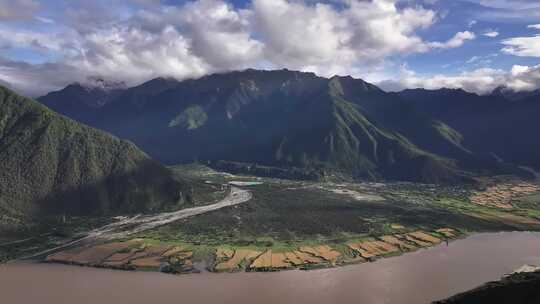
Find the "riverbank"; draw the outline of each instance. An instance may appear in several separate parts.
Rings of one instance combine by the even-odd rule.
[[[0,269],[0,292],[5,303],[41,303],[45,304],[72,303],[110,303],[113,297],[115,304],[140,304],[159,301],[163,303],[179,301],[195,304],[204,303],[276,303],[317,304],[321,303],[406,304],[429,303],[470,289],[489,281],[493,281],[525,264],[540,264],[540,233],[524,232],[504,232],[475,234],[466,238],[443,244],[391,258],[381,259],[374,263],[365,263],[328,269],[263,273],[256,272],[225,274],[202,273],[197,275],[173,276],[150,272],[129,272],[54,264],[30,263],[3,265]],[[32,286],[32,292],[28,292],[28,286]]]
[[[286,248],[269,248],[252,246],[238,247],[229,247],[219,246],[213,247],[184,244],[165,243],[153,240],[139,238],[87,246],[82,246],[60,251],[46,256],[44,262],[57,263],[124,270],[151,270],[178,274],[204,271],[219,272],[233,272],[246,271],[267,272],[297,269],[304,270],[333,267],[366,262],[372,262],[378,259],[395,256],[434,246],[466,236],[463,232],[449,228],[440,228],[433,231],[425,231],[419,230],[411,231],[402,226],[396,225],[395,230],[402,230],[398,233],[358,239],[351,239],[345,242],[337,244],[308,244],[290,245]],[[207,265],[204,269],[200,269],[193,265]]]

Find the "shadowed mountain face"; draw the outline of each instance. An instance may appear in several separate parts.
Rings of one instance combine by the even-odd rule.
[[[463,145],[463,136],[447,125],[418,110],[395,94],[390,94],[369,83],[349,77],[322,78],[313,74],[285,70],[269,71],[245,70],[247,71],[211,75],[199,79],[180,82],[168,79],[157,79],[127,90],[99,109],[98,114],[87,123],[133,141],[153,157],[165,163],[190,162],[196,160],[222,160],[255,163],[270,166],[315,169],[324,174],[335,172],[356,178],[376,179],[380,178],[430,182],[454,182],[462,180],[464,175],[461,169],[474,170],[484,169],[488,164],[480,160]],[[52,107],[57,111],[69,115],[62,107]]]
[[[474,289],[457,295],[442,301],[434,302],[434,304],[465,304],[488,303],[495,303],[508,304],[512,303],[531,304],[540,303],[540,272],[532,272],[530,273],[516,273],[506,277],[497,282],[489,282],[480,287]]]
[[[0,86],[0,224],[16,226],[28,219],[57,214],[86,215],[97,215],[148,211],[182,203],[184,199],[184,186],[182,182],[173,179],[168,170],[150,159],[145,154],[132,144],[78,123],[55,113],[37,102],[17,95]]]
[[[78,121],[86,123],[91,122],[99,114],[99,108],[103,106],[118,96],[126,89],[124,85],[115,83],[109,83],[99,79],[92,83],[84,85],[79,83],[70,84],[62,90],[51,92],[44,96],[39,98],[39,101],[48,107],[56,110],[60,113]]]
[[[460,90],[450,90],[446,89],[430,91],[430,90],[417,89],[400,92],[399,96],[408,101],[414,108],[442,121],[460,133],[464,139],[463,143],[476,152],[488,154],[495,154],[506,161],[540,168],[540,140],[536,134],[540,127],[540,94],[529,93],[520,95],[520,98],[512,100],[506,98],[497,93],[500,89],[490,96],[480,96]]]
[[[515,91],[509,88],[503,86],[501,87],[497,87],[491,94],[491,96],[496,97],[502,97],[510,101],[517,101],[525,99],[531,97],[538,97],[540,94],[540,90],[526,91]]]

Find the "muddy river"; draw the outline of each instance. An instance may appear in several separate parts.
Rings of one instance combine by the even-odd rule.
[[[482,233],[461,240],[397,257],[383,259],[376,262],[323,270],[262,273],[215,274],[207,273],[178,276],[147,272],[128,272],[70,266],[19,262],[0,266],[0,297],[2,303],[16,304],[39,303],[45,304],[128,303],[235,303],[292,303],[299,304],[360,303],[364,304],[399,303],[428,303],[474,287],[487,281],[499,279],[503,275],[525,264],[540,264],[540,233],[521,232]]]

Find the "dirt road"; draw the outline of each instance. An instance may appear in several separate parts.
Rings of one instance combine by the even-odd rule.
[[[220,209],[226,207],[233,206],[247,202],[252,198],[251,192],[233,186],[228,196],[216,204],[184,209],[174,212],[143,216],[139,215],[116,222],[99,228],[94,230],[90,231],[87,237],[90,238],[113,239],[120,238],[171,223],[178,220]]]
[[[151,229],[183,219],[213,211],[223,208],[238,205],[249,201],[252,197],[252,193],[247,190],[231,187],[230,193],[222,200],[217,203],[209,205],[183,209],[173,212],[150,215],[138,215],[121,220],[90,231],[84,236],[75,240],[71,240],[57,247],[29,256],[21,259],[28,259],[52,253],[72,246],[84,244],[89,244],[100,241],[122,238],[130,235]]]

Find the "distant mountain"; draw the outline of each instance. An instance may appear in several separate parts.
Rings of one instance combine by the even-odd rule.
[[[81,122],[90,122],[98,115],[99,109],[122,93],[126,88],[125,84],[120,82],[109,82],[99,78],[91,78],[85,83],[73,83],[61,90],[52,92],[44,96],[38,98],[37,100],[43,104],[59,113],[67,116]]]
[[[173,178],[168,170],[152,160],[134,145],[92,128],[88,127],[57,114],[37,102],[17,95],[4,87],[0,88],[0,229],[21,225],[46,218],[50,215],[98,215],[149,211],[178,205],[187,199],[184,183]]]
[[[499,97],[503,97],[504,98],[511,101],[516,101],[531,97],[538,96],[540,95],[540,90],[526,91],[515,91],[512,89],[502,86],[500,86],[495,89],[491,94],[491,96]]]
[[[417,109],[396,94],[387,93],[363,80],[346,77],[323,78],[312,74],[285,70],[271,71],[246,70],[238,72],[210,75],[202,78],[182,81],[160,78],[126,90],[100,108],[94,117],[84,122],[134,142],[153,157],[165,163],[191,162],[195,160],[240,162],[284,168],[306,168],[310,176],[316,170],[323,176],[336,173],[354,178],[406,180],[429,182],[457,182],[470,175],[466,172],[493,169],[493,163],[479,158],[466,147],[463,136],[448,125]]]
[[[516,100],[511,100],[500,94],[493,94],[486,96],[481,96],[461,90],[451,90],[447,89],[435,90],[416,89],[403,91],[397,94],[417,110],[425,113],[443,122],[459,132],[464,138],[463,143],[473,151],[488,154],[494,154],[508,162],[533,166],[540,170],[540,139],[535,135],[540,128],[540,94],[527,94]]]

